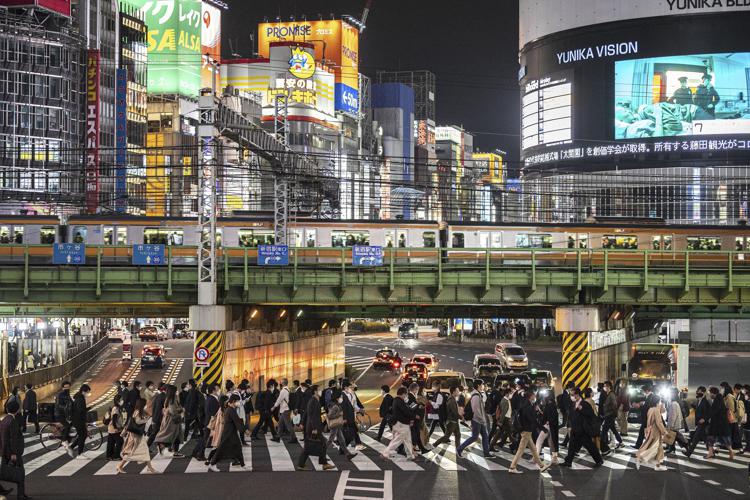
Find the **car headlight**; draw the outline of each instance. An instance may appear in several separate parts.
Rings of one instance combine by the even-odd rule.
[[[630,396],[631,396],[635,395],[637,391],[636,390],[634,387],[628,387],[627,391]]]

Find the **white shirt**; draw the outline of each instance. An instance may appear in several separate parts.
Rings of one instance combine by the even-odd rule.
[[[357,404],[357,400],[355,395],[353,392],[345,391],[345,393],[355,411],[355,413],[361,410],[361,409]]]
[[[505,398],[508,402],[508,408],[504,417],[510,419],[512,415],[512,408],[510,402],[511,404],[511,398],[510,398],[506,396]]]
[[[279,408],[279,411],[282,413],[289,411],[289,391],[288,387],[283,387],[280,392],[277,400],[272,409]]]

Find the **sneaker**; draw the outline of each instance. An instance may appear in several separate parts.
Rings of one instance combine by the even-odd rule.
[[[657,471],[664,471],[668,470],[666,466],[662,464],[657,464],[654,469]]]
[[[330,464],[323,464],[322,466],[322,470],[326,471],[328,470],[332,470],[336,468],[334,465]]]
[[[516,468],[509,468],[508,471],[509,473],[514,474],[522,474],[522,472]]]
[[[220,472],[220,471],[216,465],[212,464],[208,466],[208,471],[216,472]]]
[[[611,454],[612,452],[612,450],[606,450],[606,451],[601,452],[602,456],[607,456]]]
[[[493,453],[489,453],[482,456],[485,458],[498,458]]]
[[[355,449],[358,451],[362,451],[366,449],[366,448],[363,444],[359,444],[355,446]]]
[[[541,473],[542,473],[549,469],[551,465],[550,463],[543,463],[539,470],[540,472]]]
[[[74,458],[81,460],[90,460],[88,456],[84,453],[78,455]]]
[[[76,456],[75,452],[73,448],[68,446],[66,449],[67,454],[72,458],[75,458]]]

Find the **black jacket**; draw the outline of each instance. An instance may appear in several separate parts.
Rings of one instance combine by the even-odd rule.
[[[381,403],[379,410],[379,415],[381,418],[385,418],[390,415],[393,405],[393,396],[390,394],[385,394]]]
[[[658,396],[652,393],[647,396],[642,405],[640,409],[641,417],[641,424],[646,425],[648,417],[648,410],[658,404],[659,400]]]
[[[260,412],[269,413],[275,402],[274,392],[270,390],[259,392],[256,401],[256,406]]]
[[[223,418],[224,426],[220,438],[219,444],[215,451],[215,455],[213,459],[217,461],[223,458],[229,458],[236,459],[242,456],[242,443],[240,438],[240,434],[245,432],[245,425],[239,417],[234,407],[229,407],[224,411]]]
[[[198,414],[198,409],[200,402],[200,392],[195,388],[190,388],[186,395],[185,400],[184,408],[185,414],[185,418],[188,419],[195,418]]]
[[[37,397],[36,393],[32,388],[25,393],[25,397],[23,401],[23,409],[24,413],[37,413]]]
[[[449,422],[458,423],[460,416],[457,402],[455,398],[450,396],[445,396],[446,417],[446,421]]]
[[[303,392],[301,392],[300,397],[299,406],[299,410],[307,412],[308,410],[308,402],[312,399],[313,395],[312,389],[308,389]]]
[[[319,399],[312,397],[312,391],[305,391],[310,393],[305,410],[305,414],[306,424],[304,429],[306,439],[312,437],[313,431],[316,431],[316,435],[319,439],[323,434],[324,424],[321,415],[321,408]]]
[[[356,422],[355,415],[355,411],[346,393],[343,393],[343,402],[341,405],[343,412],[344,419],[346,424],[352,424]]]
[[[204,412],[203,423],[202,421],[204,427],[208,425],[208,423],[213,416],[218,412],[219,408],[219,402],[217,398],[211,395],[206,397],[204,406],[205,410]]]
[[[16,417],[9,414],[4,416],[0,422],[0,446],[2,450],[2,458],[6,461],[10,460],[11,456],[15,454],[19,460],[22,456],[24,451],[24,439],[21,424],[19,421],[21,417],[19,413]]]
[[[550,430],[555,431],[559,429],[559,417],[557,405],[552,397],[547,402],[543,409],[543,417],[544,423],[549,424]]]
[[[710,408],[710,404],[705,396],[697,402],[695,412],[695,422],[697,426],[699,424],[700,420],[704,420],[704,425],[708,425],[710,420],[710,416],[709,412]]]
[[[521,406],[521,404],[525,398],[523,392],[521,391],[517,391],[512,395],[511,400],[511,406],[512,410],[517,411]]]
[[[392,411],[395,421],[406,425],[410,424],[413,417],[413,413],[411,409],[404,400],[400,397],[395,397],[393,401],[393,406]],[[346,398],[343,399],[346,405]]]
[[[165,392],[158,392],[154,397],[152,401],[152,420],[155,425],[157,431],[161,423],[163,415],[163,408],[166,396]],[[154,427],[154,425],[151,426]]]
[[[301,405],[301,401],[303,393],[299,387],[293,391],[290,390],[289,401],[288,405],[290,410],[295,410],[299,411],[301,409],[306,407]]]
[[[583,400],[581,400],[579,409],[576,409],[574,402],[572,405],[570,415],[570,425],[572,433],[579,436],[587,435],[586,430],[595,415],[593,409],[590,404]]]
[[[85,398],[80,391],[75,394],[73,400],[71,422],[74,426],[84,426],[87,422],[86,415],[87,417],[87,410]]]
[[[140,390],[135,388],[131,388],[128,392],[125,400],[123,404],[124,408],[128,413],[132,413],[133,410],[138,399],[140,399]]]
[[[533,432],[536,428],[537,424],[536,413],[535,408],[528,401],[524,401],[521,405],[519,409],[519,419],[522,432]]]
[[[709,410],[710,421],[708,431],[709,435],[720,437],[725,436],[731,436],[731,431],[727,416],[727,409],[722,394],[718,394],[711,403]]]
[[[62,422],[67,419],[65,413],[67,407],[72,404],[72,399],[69,390],[64,391],[60,391],[56,396],[55,403],[55,418],[57,422]]]

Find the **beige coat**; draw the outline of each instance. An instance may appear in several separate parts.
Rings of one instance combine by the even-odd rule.
[[[649,409],[647,416],[647,426],[645,430],[645,440],[643,444],[636,454],[637,458],[644,462],[659,464],[663,462],[664,458],[663,439],[667,431],[660,412],[661,404]]]

